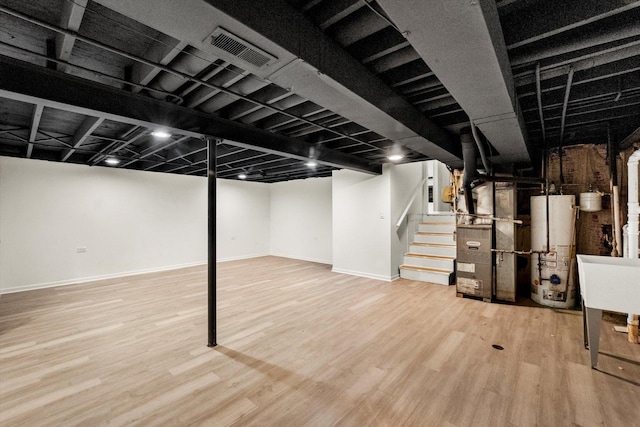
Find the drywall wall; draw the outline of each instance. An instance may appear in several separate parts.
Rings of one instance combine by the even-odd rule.
[[[271,246],[270,253],[273,255],[331,264],[332,256],[332,178],[314,178],[276,183],[270,185],[271,203]]]
[[[207,182],[204,178],[0,157],[0,293],[9,292],[205,263],[207,256]],[[335,271],[387,280],[394,280],[406,245],[406,228],[395,228],[395,223],[416,184],[421,180],[421,166],[417,164],[385,166],[383,175],[375,176],[349,171],[336,171],[333,178],[318,178],[271,184],[226,180],[217,180],[217,261],[273,255],[333,264]],[[417,213],[421,204],[419,195],[408,213]]]
[[[333,222],[333,271],[385,280],[393,280],[397,274],[391,272],[390,243],[391,210],[390,205],[390,179],[389,166],[385,165],[382,175],[377,176],[346,170],[334,171],[332,176]]]
[[[127,274],[205,263],[207,258],[207,214],[206,210],[207,180],[201,177],[183,176],[4,157],[0,157],[0,293],[72,283]]]
[[[408,211],[407,216],[399,227],[396,226],[397,222],[405,208],[409,202],[416,188],[421,182],[423,178],[424,163],[408,163],[410,164],[395,165],[389,166],[390,182],[390,196],[391,218],[390,231],[391,271],[398,276],[399,266],[403,264],[404,255],[408,250],[409,240],[413,238],[413,234],[417,231],[417,225],[418,221],[411,222],[409,219],[414,215],[422,214],[423,192],[418,189],[416,197],[410,206]]]
[[[242,181],[218,179],[217,184],[216,217],[216,260],[225,261],[269,255],[270,247],[270,190],[268,184]]]

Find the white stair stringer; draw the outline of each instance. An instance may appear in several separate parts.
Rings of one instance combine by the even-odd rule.
[[[405,254],[404,263],[400,268],[400,276],[405,279],[421,281],[445,285],[450,285],[454,283],[455,259],[456,254],[455,233],[455,216],[439,215],[435,216],[426,216],[420,225],[409,248],[409,253]]]

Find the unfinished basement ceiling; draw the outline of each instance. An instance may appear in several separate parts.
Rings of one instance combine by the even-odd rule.
[[[121,160],[113,167],[206,176],[208,139],[217,141],[217,176],[234,179],[243,172],[251,181],[270,182],[329,175],[337,167],[378,174],[390,154],[403,153],[403,162],[438,159],[454,167],[462,166],[459,136],[473,121],[481,132],[492,162],[500,169],[514,170],[537,161],[544,147],[590,143],[620,142],[640,126],[640,1],[569,0],[562,3],[539,0],[408,2],[352,0],[273,1],[227,0],[143,1],[105,0],[0,0],[0,155],[103,166],[109,157]],[[160,128],[172,135],[161,139],[150,134]],[[307,167],[308,159],[316,160],[317,166]]]

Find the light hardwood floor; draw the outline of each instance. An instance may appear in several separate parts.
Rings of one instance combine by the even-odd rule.
[[[640,424],[640,345],[626,343],[626,335],[612,332],[610,322],[603,326],[599,371],[590,369],[588,351],[583,348],[581,312],[520,305],[494,304],[455,297],[455,288],[403,280],[390,283],[331,273],[328,265],[271,257],[218,264],[219,347],[206,348],[206,268],[200,267],[6,295],[0,297],[0,426],[77,425],[335,426],[528,426],[632,426]],[[504,350],[492,349],[492,343],[504,346]]]

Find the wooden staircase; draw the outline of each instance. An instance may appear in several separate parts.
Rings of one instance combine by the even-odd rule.
[[[421,281],[445,285],[450,285],[454,283],[455,260],[456,253],[455,232],[455,216],[449,215],[429,215],[421,222],[407,253],[404,257],[404,263],[400,267],[400,276],[405,279]]]

